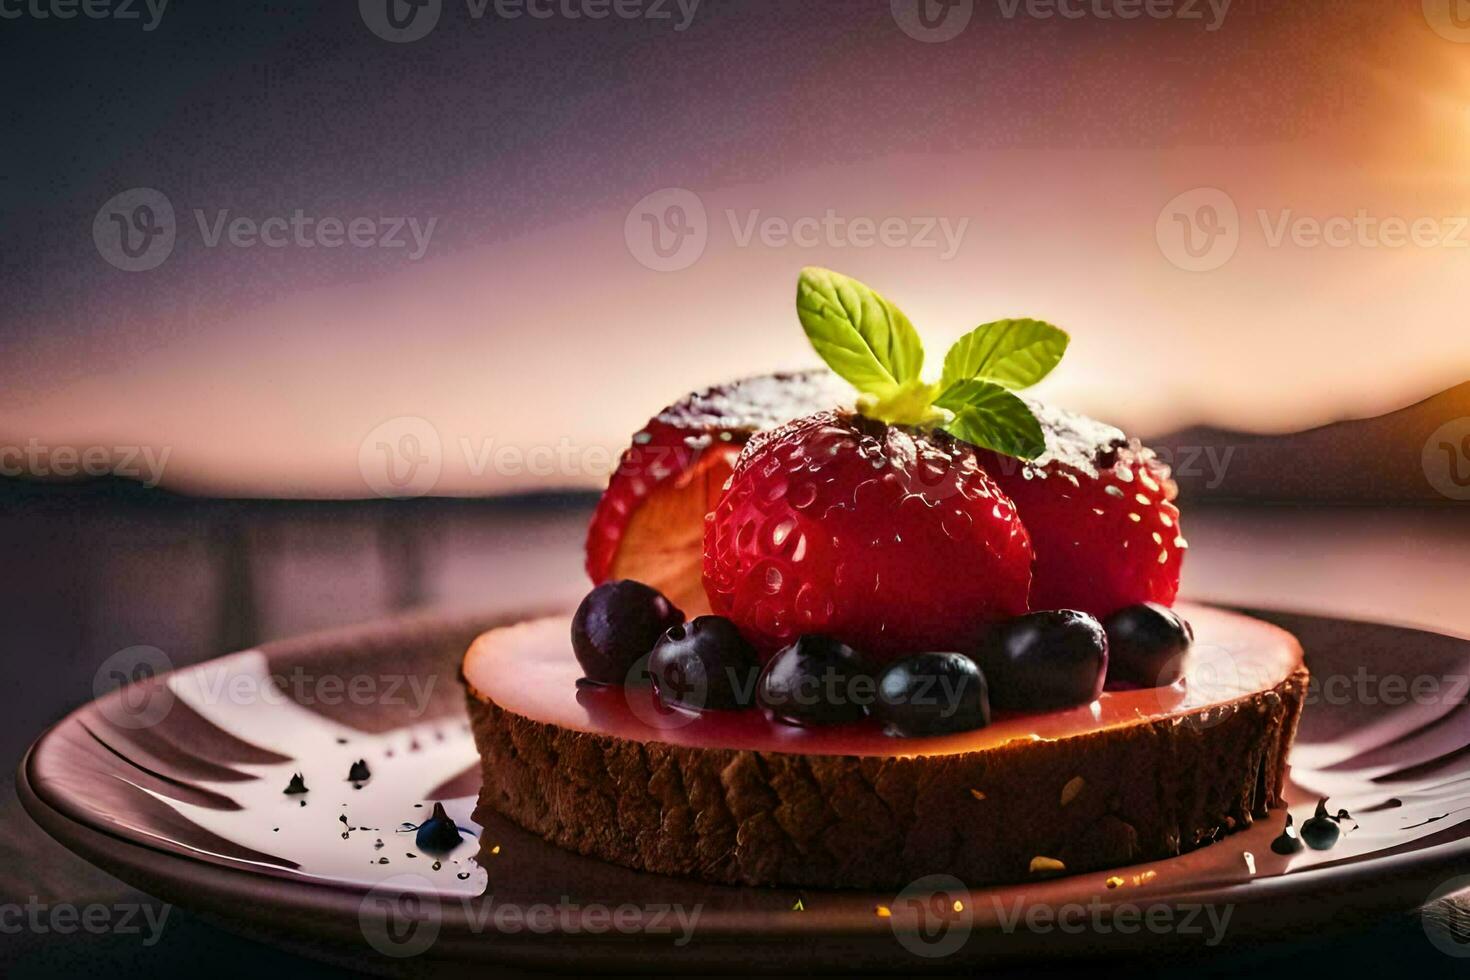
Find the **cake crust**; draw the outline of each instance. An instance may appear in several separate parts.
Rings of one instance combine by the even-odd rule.
[[[1181,714],[1052,739],[1016,739],[974,751],[905,757],[903,741],[895,741],[892,755],[849,755],[697,746],[623,737],[534,719],[503,708],[467,682],[469,713],[482,764],[481,808],[502,815],[560,847],[636,869],[741,885],[899,888],[926,874],[949,873],[974,886],[1028,880],[1058,862],[1069,874],[1176,856],[1244,828],[1282,802],[1289,753],[1306,693],[1308,670],[1299,664],[1277,683],[1247,696]]]

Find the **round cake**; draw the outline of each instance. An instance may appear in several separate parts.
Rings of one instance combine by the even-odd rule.
[[[585,565],[593,586],[573,614],[487,632],[467,652],[462,669],[482,765],[481,805],[567,849],[648,871],[747,885],[898,887],[938,872],[978,885],[1107,868],[1177,855],[1247,826],[1279,803],[1308,678],[1298,643],[1278,628],[1218,609],[1176,603],[1188,544],[1169,466],[1140,441],[1105,423],[1021,396],[1060,364],[1071,337],[1050,322],[1027,318],[987,321],[959,338],[927,376],[922,338],[898,305],[868,285],[828,269],[806,268],[797,276],[796,319],[830,372],[757,376],[687,395],[649,420],[620,458],[589,525]]]
[[[1024,880],[1032,876],[1095,870],[1177,855],[1249,825],[1281,802],[1288,753],[1301,711],[1308,677],[1298,642],[1275,626],[1222,610],[1180,603],[1196,634],[1185,677],[1167,687],[1107,691],[1089,705],[1038,713],[997,712],[991,724],[978,730],[934,737],[892,738],[871,721],[808,729],[784,725],[757,711],[694,713],[663,707],[648,686],[592,687],[578,684],[583,672],[568,641],[569,618],[547,618],[491,631],[476,639],[462,662],[471,719],[482,762],[480,804],[559,846],[629,867],[735,884],[828,887],[900,887],[925,874],[948,873],[974,885]]]

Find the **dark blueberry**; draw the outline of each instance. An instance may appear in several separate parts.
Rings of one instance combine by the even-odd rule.
[[[1158,687],[1172,684],[1183,676],[1187,654],[1193,640],[1192,627],[1170,608],[1151,602],[1126,607],[1112,614],[1104,623],[1109,645],[1109,665],[1110,679],[1122,680],[1144,687]]]
[[[1341,829],[1336,818],[1329,813],[1326,807],[1327,799],[1323,798],[1319,802],[1313,817],[1304,822],[1301,828],[1301,839],[1314,850],[1328,850],[1336,844],[1341,834]]]
[[[902,736],[936,735],[977,729],[990,724],[990,707],[986,677],[971,658],[958,653],[922,653],[892,664],[880,675],[876,698],[870,710],[873,716],[883,723],[888,734]]]
[[[752,702],[759,669],[756,651],[743,637],[733,622],[723,616],[699,616],[692,622],[671,627],[657,643],[647,663],[655,691],[663,704],[693,709],[732,709],[749,706]]]
[[[290,795],[302,794],[308,792],[302,774],[298,773],[294,773],[288,782],[288,785],[283,792]]]
[[[642,583],[630,580],[619,580],[598,585],[584,598],[572,621],[571,638],[574,652],[588,680],[607,685],[622,685],[640,659],[650,652],[666,630],[684,621],[684,615],[658,591]]]
[[[1072,609],[1032,613],[994,626],[982,641],[976,659],[989,683],[993,705],[998,708],[1026,710],[1048,710],[1088,703],[1101,695],[1109,662],[1108,638],[1097,619]]]
[[[364,782],[371,778],[371,774],[365,760],[360,759],[351,764],[347,778],[350,782]]]
[[[780,721],[797,725],[819,725],[857,721],[865,717],[874,693],[874,681],[862,658],[848,646],[826,636],[809,634],[781,651],[764,667],[757,689],[757,702]]]
[[[461,832],[446,812],[441,803],[436,802],[431,817],[417,827],[415,842],[420,850],[430,854],[448,852],[458,845],[462,839]]]
[[[1304,848],[1293,822],[1292,816],[1288,813],[1285,820],[1285,824],[1282,834],[1273,840],[1270,846],[1273,852],[1282,855],[1289,855],[1301,852]]]

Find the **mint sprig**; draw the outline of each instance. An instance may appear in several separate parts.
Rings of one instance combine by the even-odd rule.
[[[924,362],[921,339],[906,316],[882,296],[857,281],[828,270],[810,268],[803,271],[798,284],[797,306],[800,319],[815,350],[839,375],[863,392],[887,392],[919,377]]]
[[[1067,333],[1046,322],[1032,319],[1007,319],[981,325],[958,340],[946,355],[941,381],[929,384],[921,378],[924,356],[921,340],[907,317],[890,301],[863,283],[824,268],[805,268],[798,279],[797,314],[813,347],[831,369],[859,390],[858,412],[886,423],[936,427],[970,443],[1021,459],[1035,459],[1045,451],[1045,437],[1031,409],[1012,391],[1026,388],[1045,378],[1063,358],[1070,340]]]

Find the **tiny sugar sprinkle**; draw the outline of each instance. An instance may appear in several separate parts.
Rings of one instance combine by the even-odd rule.
[[[1115,889],[1123,885],[1125,881],[1121,876],[1111,876],[1106,879],[1106,886],[1110,889]]]
[[[804,903],[799,897],[792,907],[792,910],[799,912],[804,911]]]
[[[979,790],[971,788],[970,793],[974,799],[983,801],[987,798],[986,794]]]
[[[1256,865],[1254,856],[1252,852],[1244,851],[1243,856],[1249,874],[1256,875]]]
[[[891,911],[888,906],[880,905],[875,906],[875,914],[881,918],[891,918]]]

